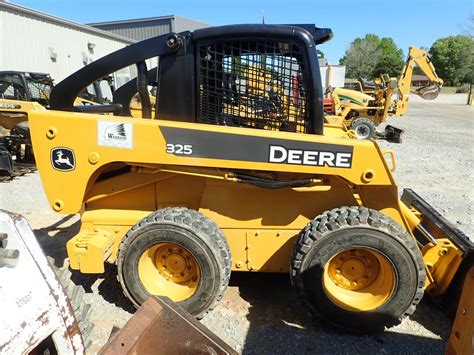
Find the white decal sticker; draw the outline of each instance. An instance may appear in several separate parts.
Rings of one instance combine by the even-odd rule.
[[[98,120],[98,145],[118,148],[122,148],[133,149],[133,127],[132,123],[123,123],[108,121],[102,121]]]

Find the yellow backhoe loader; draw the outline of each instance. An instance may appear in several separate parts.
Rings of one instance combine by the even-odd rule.
[[[66,244],[71,268],[86,273],[104,273],[104,263],[117,263],[119,280],[127,297],[137,307],[151,295],[165,295],[199,318],[216,306],[226,289],[232,271],[288,273],[295,290],[305,305],[332,325],[356,332],[372,332],[393,326],[414,312],[425,291],[434,297],[455,299],[452,292],[453,281],[472,263],[473,245],[469,238],[447,221],[414,191],[405,189],[401,198],[393,174],[395,160],[392,151],[383,151],[374,140],[355,140],[343,126],[324,124],[323,97],[316,46],[332,38],[332,31],[308,25],[258,25],[221,26],[164,35],[138,42],[89,64],[57,85],[51,93],[51,111],[32,111],[29,118],[35,154],[43,185],[52,209],[60,214],[81,213],[81,230]],[[116,91],[113,104],[91,106],[87,113],[74,112],[74,100],[82,89],[99,78],[133,64],[137,67],[137,78],[126,87]],[[141,102],[142,118],[131,117],[130,100],[138,93]],[[158,78],[155,111],[151,107],[147,85]],[[149,71],[144,60],[157,56],[161,65]],[[249,83],[249,71],[263,67],[271,77],[257,73],[250,78],[261,83]],[[273,86],[282,88],[290,100],[282,99],[282,93],[267,94]],[[114,111],[115,116],[94,114]]]
[[[414,92],[424,99],[431,100],[437,97],[443,84],[443,80],[437,76],[435,69],[424,50],[414,47],[410,47],[408,56],[399,79],[389,79],[388,75],[382,75],[380,79],[370,83],[360,78],[357,83],[359,90],[354,90],[343,88],[336,88],[330,93],[333,100],[332,113],[340,118],[329,117],[330,123],[337,123],[354,130],[358,139],[366,139],[375,138],[377,131],[377,126],[386,121],[388,116],[403,116],[407,111],[413,71],[415,63],[428,78],[429,83]],[[399,140],[401,132],[389,125],[385,134],[393,140]],[[397,99],[392,100],[396,90]]]

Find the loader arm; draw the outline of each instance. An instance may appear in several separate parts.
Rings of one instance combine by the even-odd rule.
[[[155,37],[129,46],[99,59],[87,66],[76,72],[66,79],[55,86],[51,93],[50,106],[54,110],[74,111],[74,102],[82,90],[99,78],[104,77],[115,71],[123,68],[129,65],[137,64],[149,58],[156,56],[161,56],[175,52],[182,48],[183,40],[188,33],[184,32],[179,37],[173,33]]]
[[[411,84],[414,66],[416,64],[428,78],[430,82],[429,84],[421,88],[417,89],[416,93],[423,98],[431,100],[437,97],[441,87],[445,82],[437,76],[435,69],[427,54],[424,50],[414,47],[409,47],[409,54],[404,66],[402,73],[398,81],[398,99],[394,102],[393,113],[396,116],[402,116],[408,111],[408,100],[411,89]]]

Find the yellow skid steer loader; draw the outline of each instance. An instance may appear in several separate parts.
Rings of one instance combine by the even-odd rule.
[[[81,230],[66,244],[71,267],[84,273],[103,273],[105,262],[117,264],[119,280],[128,298],[138,307],[151,295],[165,295],[197,317],[201,317],[219,302],[234,271],[289,273],[293,286],[305,304],[335,326],[354,331],[372,332],[395,325],[414,312],[425,291],[440,298],[450,293],[452,282],[472,259],[473,243],[412,190],[405,190],[401,199],[392,172],[395,166],[393,152],[383,152],[376,142],[352,139],[341,126],[324,125],[323,99],[316,47],[332,37],[332,31],[308,25],[261,25],[222,26],[160,36],[136,43],[91,63],[57,85],[51,95],[51,111],[31,112],[30,121],[34,150],[45,191],[51,206],[58,213],[81,213]],[[137,67],[137,77],[131,84],[115,93],[113,104],[88,107],[88,113],[75,112],[74,99],[85,86],[110,73],[133,64]],[[130,100],[138,92],[143,116],[137,119],[130,114]],[[157,79],[156,107],[152,110],[146,84]],[[251,80],[271,80],[271,84],[247,82],[249,69],[263,71]],[[159,67],[148,71],[145,60],[159,55]],[[114,116],[93,114],[114,111]]]

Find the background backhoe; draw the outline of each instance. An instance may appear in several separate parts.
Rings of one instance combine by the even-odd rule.
[[[326,119],[332,123],[338,123],[354,130],[357,138],[362,139],[374,138],[377,132],[376,127],[387,120],[387,116],[403,116],[407,111],[413,71],[415,64],[428,78],[429,84],[416,89],[415,93],[424,99],[431,100],[437,97],[443,84],[443,80],[437,76],[435,69],[424,50],[414,47],[410,47],[408,57],[398,80],[389,78],[386,74],[372,82],[360,79],[355,83],[359,90],[355,90],[343,88],[335,88],[331,93],[333,104],[331,113],[339,117],[330,116]],[[387,138],[396,141],[400,139],[401,131],[389,125],[386,131]]]
[[[57,85],[51,93],[51,111],[32,111],[29,118],[35,154],[43,185],[52,209],[59,213],[81,213],[81,230],[66,244],[71,268],[86,273],[103,273],[105,262],[117,264],[119,280],[127,297],[138,308],[151,294],[168,296],[198,318],[216,306],[226,289],[232,271],[289,273],[295,291],[310,310],[335,326],[359,333],[377,331],[395,325],[414,312],[425,291],[437,298],[454,299],[454,282],[472,262],[473,243],[412,190],[405,189],[401,198],[392,173],[395,167],[393,153],[383,152],[375,140],[355,140],[343,126],[324,123],[322,89],[315,46],[332,38],[332,31],[308,25],[294,26],[261,24],[213,27],[151,38],[131,45],[91,63]],[[113,104],[91,106],[86,113],[75,112],[74,100],[84,87],[102,77],[129,65],[136,65],[138,74],[135,80],[115,92]],[[131,117],[130,100],[138,93],[141,102],[142,118]],[[152,111],[147,85],[157,81],[156,104]],[[160,66],[149,71],[144,60],[158,55]],[[115,115],[98,115],[108,111]]]

